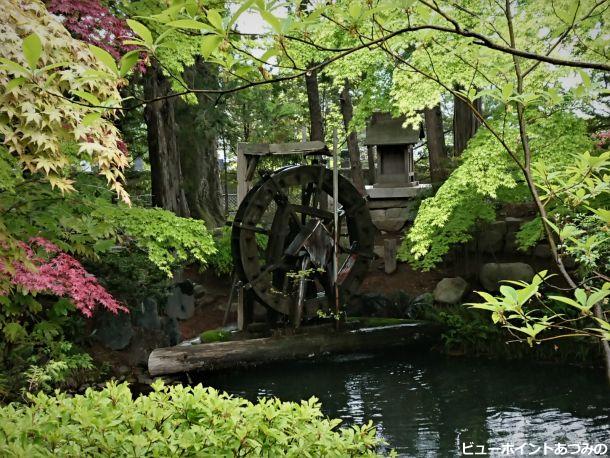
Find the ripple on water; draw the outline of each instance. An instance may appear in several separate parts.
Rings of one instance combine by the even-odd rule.
[[[203,382],[253,400],[262,396],[276,396],[284,400],[296,401],[316,395],[321,400],[325,414],[343,419],[347,424],[374,420],[378,432],[401,456],[430,457],[461,457],[461,443],[471,442],[496,447],[503,444],[571,442],[605,443],[610,446],[610,396],[601,374],[568,368],[459,359],[447,359],[422,355],[401,354],[380,356],[361,355],[338,358],[328,361],[313,361],[258,368],[253,370],[208,377]]]

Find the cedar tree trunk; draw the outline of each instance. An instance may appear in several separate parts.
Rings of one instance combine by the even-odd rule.
[[[474,136],[480,124],[480,122],[475,116],[468,104],[455,95],[454,100],[454,114],[453,125],[454,147],[454,156],[460,156],[466,147],[468,140]],[[481,99],[477,99],[475,103],[476,108],[479,113],[482,111]]]
[[[346,132],[348,132],[347,143],[350,160],[350,164],[352,181],[355,186],[362,195],[365,195],[365,189],[356,132],[349,130],[350,126],[349,126],[353,116],[353,107],[350,92],[350,84],[347,78],[344,81],[344,85],[340,95],[340,103],[343,121]]]
[[[220,200],[220,175],[217,154],[217,135],[221,122],[219,110],[215,106],[214,101],[205,94],[197,94],[197,104],[188,103],[182,100],[176,102],[176,113],[177,131],[176,136],[180,159],[184,191],[191,216],[198,219],[202,219],[209,228],[218,227],[224,223],[224,218]],[[183,74],[184,79],[190,87],[218,88],[218,78],[216,68],[199,60],[195,65],[185,70]]]
[[[429,162],[431,182],[435,183],[443,181],[446,177],[445,165],[447,160],[440,104],[433,107],[425,109],[424,114],[427,146],[429,154]]]
[[[176,128],[174,109],[175,101],[172,97],[149,103],[145,106],[144,117],[147,127],[147,134],[149,157],[151,167],[152,205],[171,211],[177,215],[186,217],[191,216],[182,186],[182,179],[180,157],[177,147],[175,133]],[[170,83],[154,62],[144,76],[144,95],[147,100],[162,98],[170,93]]]
[[[319,90],[317,76],[317,71],[310,71],[305,74],[305,79],[307,96],[310,116],[310,141],[324,141],[324,127],[321,108]]]

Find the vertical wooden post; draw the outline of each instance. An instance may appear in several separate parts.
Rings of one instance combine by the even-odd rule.
[[[239,142],[237,150],[237,208],[240,205],[249,189],[249,184],[247,180],[248,157],[244,152],[243,144]],[[238,301],[237,310],[237,324],[238,330],[246,330],[252,315],[251,311],[252,305],[248,299],[249,299],[241,287],[239,287],[237,297]]]
[[[339,176],[338,137],[337,128],[334,128],[333,133],[333,203],[334,225],[334,239],[333,262],[333,277],[335,297],[335,313],[338,314],[340,306],[339,289],[337,281],[338,277],[338,272],[339,252],[338,248],[340,239],[340,232],[338,212],[339,186],[338,187]],[[339,326],[338,316],[335,323]]]
[[[386,274],[390,274],[396,271],[397,265],[396,259],[397,245],[395,238],[384,239],[384,269]]]
[[[244,198],[248,190],[247,187],[246,177],[247,165],[247,158],[243,151],[243,144],[239,142],[237,150],[237,206],[239,206]]]
[[[223,129],[222,137],[223,151],[223,159],[224,183],[223,190],[224,194],[225,218],[228,218],[229,214],[229,208],[228,185],[228,176],[227,153],[227,140]]]

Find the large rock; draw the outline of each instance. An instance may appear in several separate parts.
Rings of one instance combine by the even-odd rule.
[[[436,286],[433,293],[434,299],[437,302],[448,304],[455,304],[459,303],[466,293],[468,288],[468,284],[462,277],[456,277],[454,278],[443,278]]]
[[[154,298],[145,298],[142,304],[141,309],[134,313],[135,323],[136,325],[145,329],[152,330],[157,330],[161,328],[160,318],[159,318],[157,302]]]
[[[493,254],[502,251],[504,244],[504,237],[506,230],[506,226],[502,226],[490,225],[489,227],[482,231],[477,236],[477,248],[480,253],[484,253]]]
[[[97,320],[97,324],[95,333],[96,339],[100,341],[105,347],[111,350],[121,350],[125,348],[129,345],[134,333],[131,322],[130,314],[121,312],[115,315],[109,312],[101,312]]]
[[[398,232],[402,229],[406,222],[406,220],[401,218],[383,218],[385,219],[373,220],[373,224],[381,231],[390,232],[390,233],[394,232]]]
[[[549,259],[553,257],[553,255],[549,244],[547,243],[539,243],[534,249],[534,256],[539,257],[537,258]]]
[[[505,220],[506,225],[509,232],[515,232],[519,230],[520,230],[521,225],[528,221],[524,218],[514,217],[509,216],[505,218]]]
[[[520,262],[515,262],[513,263],[487,263],[482,266],[479,275],[479,279],[483,287],[489,291],[498,291],[502,280],[525,281],[531,281],[535,273],[532,267],[528,264]]]
[[[206,288],[203,285],[199,284],[195,284],[193,290],[193,294],[195,297],[197,299],[204,296],[207,292]]]
[[[194,314],[195,305],[194,296],[191,294],[185,294],[180,286],[176,286],[168,298],[165,311],[167,316],[171,318],[176,318],[180,320],[185,320],[191,318]]]
[[[408,217],[410,212],[410,208],[408,207],[397,207],[395,208],[388,208],[386,211],[386,217],[391,218],[401,218],[407,220]]]
[[[376,293],[366,293],[362,294],[355,294],[350,297],[345,310],[348,316],[353,317],[379,317],[400,316],[400,314],[397,310],[398,308],[391,299],[384,295]]]
[[[509,254],[513,254],[518,253],[518,248],[516,236],[516,232],[512,232],[510,231],[506,234],[505,238],[504,247],[504,253]]]
[[[163,322],[163,330],[166,338],[171,346],[176,345],[180,342],[181,338],[181,332],[179,324],[176,318],[172,317],[166,317]]]
[[[374,210],[370,210],[370,215],[372,220],[381,220],[386,218],[386,210],[384,209],[372,209]]]

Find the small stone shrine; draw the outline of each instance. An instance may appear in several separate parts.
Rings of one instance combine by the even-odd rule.
[[[366,128],[365,144],[376,148],[376,165],[375,182],[365,188],[369,197],[369,205],[373,222],[379,230],[390,232],[397,232],[404,226],[407,221],[414,217],[412,210],[413,203],[412,199],[422,192],[431,188],[430,184],[420,184],[416,179],[414,168],[413,148],[416,143],[420,141],[420,130],[403,126],[405,121],[404,117],[393,118],[390,113],[375,113],[371,118]]]

